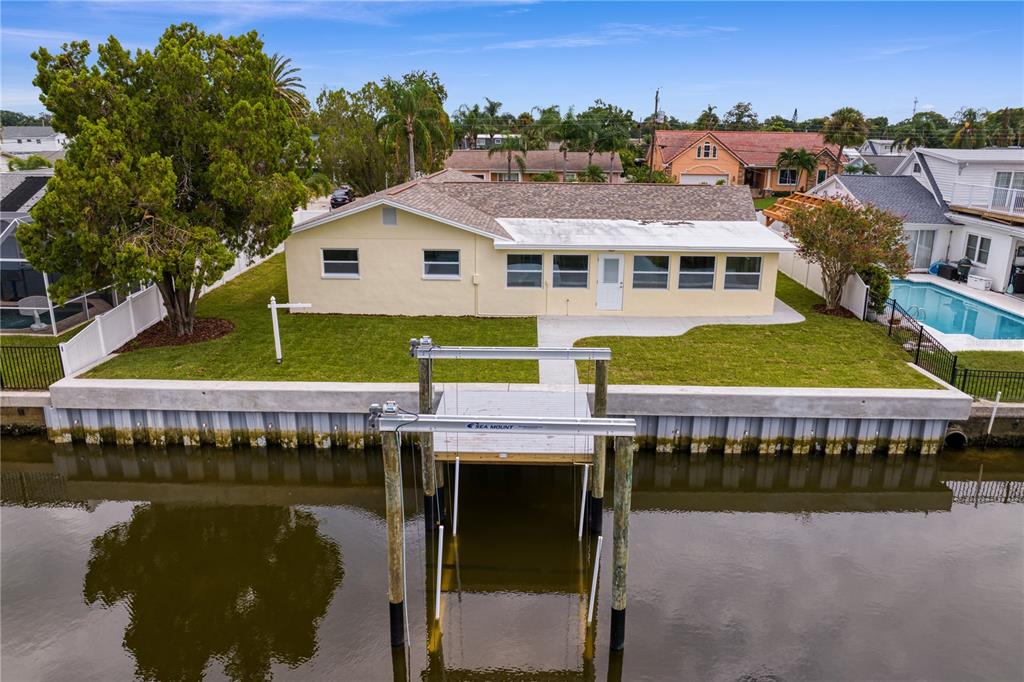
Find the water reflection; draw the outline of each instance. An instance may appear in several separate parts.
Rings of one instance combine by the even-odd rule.
[[[93,540],[83,587],[85,601],[110,607],[123,602],[131,616],[122,643],[134,656],[138,678],[149,680],[200,680],[210,661],[218,658],[231,680],[268,679],[272,661],[295,667],[317,653],[317,626],[343,576],[340,547],[319,532],[317,519],[310,513],[289,508],[263,507],[184,507],[154,504],[136,507],[127,523],[118,524]]]

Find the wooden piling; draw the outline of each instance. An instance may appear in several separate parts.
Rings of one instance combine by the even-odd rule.
[[[382,437],[383,458],[385,482],[389,583],[388,590],[391,644],[393,647],[402,646],[405,641],[404,612],[404,559],[402,550],[404,521],[402,507],[402,485],[400,473],[398,435],[393,432],[383,432]]]
[[[422,479],[424,494],[424,516],[425,526],[428,533],[435,532],[439,520],[437,490],[437,475],[434,452],[434,442],[432,433],[422,433],[418,435],[422,458]],[[419,363],[419,413],[428,414],[432,413],[433,405],[432,361],[428,358],[420,358]]]
[[[612,597],[612,614],[610,634],[610,645],[612,650],[622,650],[624,646],[626,595],[626,575],[628,558],[629,522],[631,499],[634,442],[631,436],[616,436],[614,440],[615,454],[613,554]]]
[[[607,436],[594,436],[593,470],[591,481],[589,508],[589,523],[591,534],[597,536],[602,534],[603,504],[603,497],[605,482]],[[595,379],[593,417],[607,417],[608,360],[595,360]]]

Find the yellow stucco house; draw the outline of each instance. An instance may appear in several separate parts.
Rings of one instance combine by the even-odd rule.
[[[759,191],[802,191],[823,181],[833,173],[836,154],[840,154],[838,146],[826,144],[820,133],[806,132],[659,130],[648,156],[650,167],[669,173],[679,184],[709,184],[746,185]],[[817,157],[817,166],[813,175],[809,178],[793,169],[780,169],[775,166],[779,155],[785,148],[806,149]]]
[[[491,183],[448,169],[362,198],[341,208],[297,224],[285,244],[290,302],[311,303],[308,313],[513,316],[566,315],[696,316],[770,315],[773,311],[778,255],[794,247],[756,221],[749,191],[744,187],[625,184]]]

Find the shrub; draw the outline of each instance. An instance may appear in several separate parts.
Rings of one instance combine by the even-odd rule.
[[[886,269],[876,264],[871,264],[858,269],[858,274],[869,288],[870,308],[880,314],[884,314],[886,303],[891,293],[891,277]]]
[[[538,173],[531,176],[531,180],[534,182],[558,182],[558,174],[553,171],[545,171],[547,172]]]

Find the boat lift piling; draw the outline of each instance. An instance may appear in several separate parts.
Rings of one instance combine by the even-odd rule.
[[[400,409],[393,400],[382,406],[375,404],[370,406],[371,421],[382,434],[387,512],[390,616],[392,646],[402,646],[405,641],[404,603],[405,595],[403,582],[405,569],[402,548],[404,533],[399,462],[398,435],[403,430],[412,433],[484,433],[592,436],[615,437],[616,467],[614,508],[615,530],[613,538],[613,569],[612,650],[621,650],[624,644],[626,589],[626,563],[628,555],[628,525],[631,493],[633,441],[636,431],[635,420],[603,417],[523,417],[519,416],[414,414]],[[568,464],[573,453],[563,453]],[[514,453],[510,453],[510,463],[515,463]],[[439,597],[435,613],[439,613]]]

